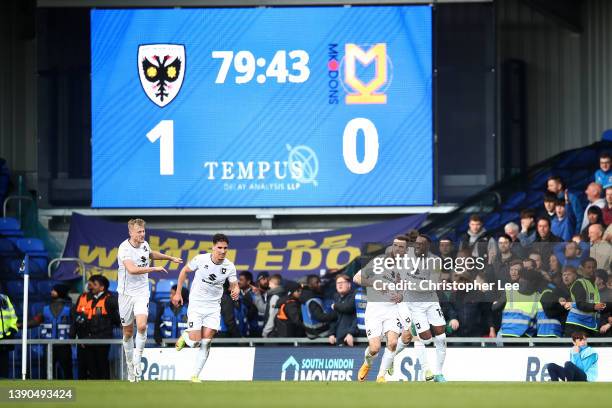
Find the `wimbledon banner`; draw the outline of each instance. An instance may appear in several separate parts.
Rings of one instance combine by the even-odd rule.
[[[235,263],[238,271],[249,270],[256,273],[263,271],[282,274],[285,278],[294,279],[309,274],[318,274],[322,271],[340,269],[362,254],[362,249],[366,243],[390,243],[394,237],[411,229],[420,227],[427,215],[414,215],[385,222],[324,232],[267,236],[230,236],[230,247],[228,258]],[[85,263],[87,276],[94,274],[102,274],[110,280],[117,280],[117,255],[118,247],[128,236],[127,223],[115,223],[96,217],[86,216],[74,213],[72,217],[69,235],[63,256],[78,258]],[[187,261],[200,253],[209,251],[212,246],[211,235],[187,234],[164,230],[148,229],[146,239],[153,249],[169,255],[180,257]],[[78,278],[81,273],[72,266],[63,265],[54,272],[53,280],[68,280]],[[163,266],[169,271],[168,275],[163,275],[163,279],[177,279],[181,266],[167,261],[155,261],[154,265]],[[162,275],[150,274],[150,279],[159,279]]]

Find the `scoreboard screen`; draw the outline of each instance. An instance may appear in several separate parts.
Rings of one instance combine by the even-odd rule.
[[[432,205],[433,193],[432,70],[432,14],[430,6],[366,6],[354,7],[246,8],[209,9],[95,9],[91,11],[92,163],[93,208],[152,207],[158,208],[388,206]]]

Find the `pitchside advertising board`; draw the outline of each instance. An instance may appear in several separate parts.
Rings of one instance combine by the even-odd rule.
[[[347,7],[117,10],[91,10],[91,36],[93,207],[266,207],[431,205],[433,196],[432,113],[432,29],[430,6]]]
[[[214,380],[334,381],[356,381],[358,371],[363,361],[363,348],[320,347],[288,347],[226,348],[213,346],[207,363],[201,375],[201,379]],[[545,366],[549,363],[564,364],[569,358],[569,347],[550,348],[488,347],[484,348],[448,348],[444,370],[445,377],[451,381],[546,381],[550,379]],[[190,378],[197,350],[188,349],[178,352],[171,348],[145,349],[143,361],[144,380],[186,380]],[[408,348],[395,357],[394,377],[386,377],[390,381],[423,381],[423,365],[416,357],[413,348]],[[599,381],[612,382],[612,348],[596,347],[599,357]],[[370,371],[368,379],[374,381],[378,371],[380,356]],[[428,348],[428,359],[431,365],[435,363],[435,349]]]

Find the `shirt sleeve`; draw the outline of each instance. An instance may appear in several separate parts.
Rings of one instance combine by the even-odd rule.
[[[121,264],[126,260],[131,259],[130,256],[128,249],[128,248],[124,247],[126,246],[120,245],[118,249],[118,256],[117,254],[118,259],[118,263]]]
[[[228,278],[227,278],[230,283],[237,282],[237,277],[235,265],[234,267],[233,264],[229,271]]]
[[[187,266],[188,266],[190,270],[194,272],[198,270],[199,266],[199,255],[191,259]]]

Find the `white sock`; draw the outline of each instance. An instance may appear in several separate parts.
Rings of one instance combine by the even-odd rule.
[[[127,337],[127,339],[124,335],[123,340],[123,348],[125,355],[126,361],[128,365],[133,363],[133,359],[134,343],[133,337]]]
[[[211,339],[202,339],[200,343],[200,348],[197,355],[195,367],[193,375],[198,378],[205,364],[208,357],[211,343]]]
[[[199,347],[200,344],[201,343],[190,339],[189,337],[189,333],[187,331],[183,331],[182,336],[185,341],[186,345],[191,348]]]
[[[378,377],[384,377],[385,374],[387,370],[391,367],[395,353],[396,352],[392,351],[385,347],[380,366],[378,374]]]
[[[371,353],[369,347],[367,347],[365,351],[365,364],[368,364],[366,365],[371,366],[373,361],[376,357],[378,353],[372,354]]]
[[[404,348],[408,347],[409,343],[404,343],[400,336],[400,338],[398,340],[397,347],[396,345],[395,355],[399,354]]]
[[[134,362],[134,366],[136,369],[140,368],[141,360],[143,352],[146,342],[147,338],[147,334],[146,331],[143,333],[137,332],[136,337],[135,345]]]
[[[433,341],[436,349],[437,361],[435,374],[442,374],[443,367],[445,359],[446,353],[446,334],[442,332],[442,334],[435,336]]]
[[[419,339],[415,341],[415,349],[417,357],[420,362],[422,368],[422,372],[425,373],[429,368],[428,362],[427,358],[426,345],[431,344],[432,340],[431,338],[427,340],[423,340],[419,338]]]

